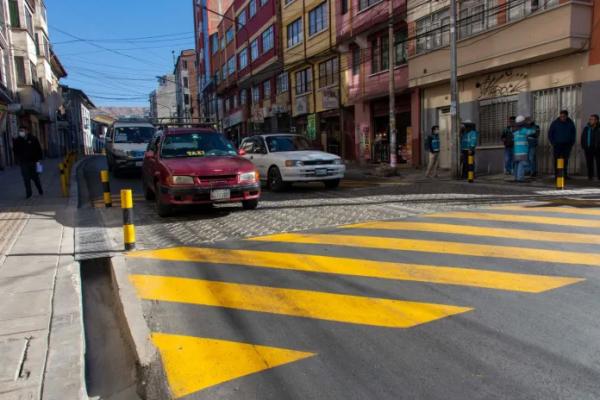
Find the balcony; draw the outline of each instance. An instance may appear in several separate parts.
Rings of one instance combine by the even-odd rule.
[[[28,86],[19,86],[18,91],[18,96],[23,110],[27,112],[32,112],[37,114],[41,114],[43,112],[42,107],[43,97],[39,90],[36,87],[27,85]]]
[[[503,24],[474,36],[458,41],[458,75],[463,77],[534,62],[584,50],[588,45],[590,37],[593,7],[592,3],[572,1],[546,10],[538,11],[523,19]],[[429,85],[449,80],[450,76],[449,48],[447,46],[409,58],[409,87]]]

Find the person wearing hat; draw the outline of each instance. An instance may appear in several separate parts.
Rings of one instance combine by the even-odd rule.
[[[525,173],[529,164],[529,137],[531,133],[530,128],[526,124],[526,120],[524,116],[518,115],[515,121],[517,128],[513,133],[514,143],[513,149],[514,171],[515,182],[523,182],[525,179]]]
[[[461,133],[461,138],[460,142],[461,146],[462,179],[466,179],[468,175],[468,159],[469,153],[470,151],[474,157],[479,135],[477,131],[474,123],[470,120],[465,120],[463,123],[464,129]]]

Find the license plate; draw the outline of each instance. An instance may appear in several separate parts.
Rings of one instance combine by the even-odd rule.
[[[230,200],[230,190],[228,189],[220,189],[218,190],[212,190],[210,194],[210,196],[211,200],[216,201]]]
[[[142,167],[143,163],[143,161],[137,161],[136,163],[135,161],[135,166],[138,167]]]
[[[327,174],[327,169],[316,169],[315,172],[316,176],[326,176]]]

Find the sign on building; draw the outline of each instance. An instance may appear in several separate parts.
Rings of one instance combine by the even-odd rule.
[[[316,138],[316,114],[312,113],[314,114],[309,114],[307,118],[307,137],[311,140],[315,140]]]

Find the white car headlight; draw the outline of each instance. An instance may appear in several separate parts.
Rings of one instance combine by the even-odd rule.
[[[336,159],[333,162],[333,164],[338,165],[344,164],[343,163],[341,159]]]
[[[257,182],[259,177],[257,172],[255,171],[251,171],[253,172],[240,173],[239,176],[239,181],[242,182],[242,181],[247,182]]]
[[[299,167],[304,165],[303,161],[297,160],[286,160],[285,162],[285,166],[288,167]]]
[[[175,185],[193,185],[194,183],[194,178],[190,176],[172,176],[170,179],[171,183]]]

